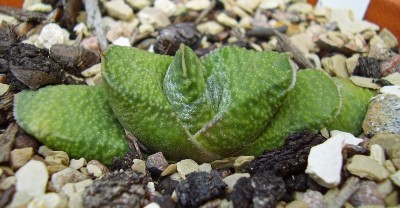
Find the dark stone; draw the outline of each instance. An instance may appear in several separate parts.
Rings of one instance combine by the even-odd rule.
[[[318,191],[322,193],[325,193],[328,189],[320,185],[309,176],[308,174],[304,173],[300,173],[300,174],[288,176],[288,177],[283,178],[285,185],[286,193],[283,197],[282,200],[288,202],[293,200],[292,195],[293,192],[296,191],[300,192],[304,192],[308,189]]]
[[[13,90],[19,91],[27,88],[26,85],[33,90],[45,85],[56,84],[80,84],[84,83],[84,80],[73,75],[63,70],[63,67],[49,57],[49,51],[46,49],[42,49],[30,44],[19,43],[10,48],[9,59],[9,67],[10,72],[7,77],[10,84]]]
[[[358,63],[355,69],[354,70],[353,75],[361,76],[363,77],[380,78],[381,76],[381,67],[380,62],[376,59],[368,57],[361,57],[358,59]]]
[[[50,57],[62,67],[66,71],[74,76],[81,77],[81,71],[101,62],[101,58],[99,53],[95,51],[81,47],[70,46],[57,44],[52,46],[50,50]]]
[[[242,178],[236,183],[230,196],[234,207],[252,207],[256,208],[269,207],[276,207],[278,201],[282,199],[286,192],[284,181],[281,177],[277,176],[271,171],[261,171],[263,172],[258,172],[249,178]]]
[[[307,161],[310,149],[314,146],[319,144],[327,140],[322,136],[318,134],[307,132],[303,132],[301,133],[296,133],[288,137],[285,142],[284,146],[275,150],[266,151],[261,155],[255,158],[255,159],[252,163],[245,167],[245,171],[252,173],[259,172],[265,170],[269,170],[275,173],[275,174],[283,177],[304,172],[307,165]]]
[[[133,164],[134,164],[133,160],[135,159],[139,159],[139,156],[136,151],[130,151],[126,153],[123,158],[118,157],[114,157],[111,166],[110,164],[110,169],[111,171],[120,170],[130,170]]]
[[[195,27],[195,24],[191,23],[179,23],[175,24],[172,24],[161,30],[154,46],[154,50],[156,53],[168,55],[174,55],[179,48],[181,44],[183,44],[195,50],[198,46],[200,41],[200,36]]]
[[[40,144],[35,138],[25,133],[22,129],[23,128],[19,128],[19,130],[16,137],[14,145],[14,149],[20,149],[24,148],[31,147],[34,149],[38,149]]]
[[[224,194],[227,186],[222,180],[220,176],[215,171],[211,171],[211,173],[203,172],[194,172],[187,175],[185,180],[181,181],[178,185],[176,189],[176,193],[178,197],[180,204],[184,207],[195,207],[200,205],[206,202],[216,198]]]
[[[342,152],[345,159],[348,158],[349,158],[355,155],[369,155],[370,152],[368,148],[366,147],[361,146],[357,145],[346,144],[343,148]]]
[[[83,203],[84,207],[90,208],[105,207],[124,207],[128,208],[133,207],[142,207],[147,204],[146,195],[146,186],[143,180],[144,176],[137,173],[133,171],[116,171],[109,173],[107,173],[100,178],[96,179],[93,184],[87,187],[83,195]]]
[[[6,207],[7,204],[10,203],[16,190],[15,186],[12,186],[7,189],[5,190],[0,190],[0,207]]]
[[[0,26],[0,57],[7,57],[8,55],[8,50],[10,49],[13,44],[17,43],[18,39],[18,38],[14,31],[14,26],[10,25],[3,21]]]
[[[146,167],[152,177],[157,178],[168,166],[169,165],[162,152],[158,152],[149,156],[148,157],[146,161]]]
[[[169,177],[164,177],[159,180],[156,186],[156,191],[157,191],[165,195],[172,195],[173,192],[176,188],[179,183],[179,181],[174,180]]]
[[[17,132],[18,132],[18,125],[14,123],[13,123],[9,125],[6,130],[1,136],[0,141],[0,163],[7,162],[8,162],[11,150],[15,141],[15,137]]]

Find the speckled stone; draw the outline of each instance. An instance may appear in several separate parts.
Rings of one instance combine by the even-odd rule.
[[[355,192],[349,200],[349,201],[353,206],[360,207],[358,206],[372,205],[385,206],[384,199],[380,193],[377,184],[373,181],[361,181],[360,183],[360,187],[357,192]]]
[[[374,135],[380,132],[389,133],[400,134],[400,110],[399,105],[400,101],[400,97],[395,95],[387,94],[381,94],[372,99],[369,106],[363,125],[364,133],[368,135]]]

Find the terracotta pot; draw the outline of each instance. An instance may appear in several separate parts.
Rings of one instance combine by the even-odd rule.
[[[20,8],[22,8],[23,2],[25,1],[21,0],[0,0],[0,5],[10,6]]]
[[[372,0],[371,1],[366,13],[365,18],[367,20],[377,24],[382,28],[386,28],[390,30],[397,38],[400,43],[400,0]],[[308,0],[311,4],[315,5],[317,2],[317,0]]]

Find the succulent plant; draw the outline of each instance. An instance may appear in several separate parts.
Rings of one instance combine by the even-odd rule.
[[[368,106],[368,100],[375,92],[360,88],[345,80],[333,79],[322,71],[310,69],[297,72],[287,54],[272,52],[258,52],[236,47],[226,47],[219,49],[200,59],[195,54],[189,47],[181,46],[174,57],[152,53],[133,48],[115,46],[109,49],[104,57],[102,73],[106,86],[98,87],[66,86],[47,87],[36,92],[23,92],[17,95],[15,113],[18,123],[28,132],[50,147],[67,151],[73,155],[85,156],[89,151],[78,151],[78,148],[90,146],[95,150],[90,152],[90,157],[106,157],[104,161],[110,161],[109,156],[104,156],[103,151],[113,152],[114,156],[123,154],[127,149],[122,136],[123,130],[116,121],[115,116],[123,127],[134,134],[138,139],[152,151],[161,151],[171,160],[191,158],[200,162],[209,161],[238,154],[255,155],[282,145],[286,137],[293,133],[306,130],[316,132],[323,128],[343,130],[353,133],[360,133],[362,121]],[[92,120],[91,125],[84,125],[87,132],[105,131],[104,137],[86,138],[85,130],[79,130],[76,125],[85,123],[85,120]],[[61,112],[63,101],[73,106],[69,112]],[[97,108],[111,109],[98,114],[89,103],[97,103]],[[49,127],[44,135],[42,128],[54,122],[55,129]],[[102,124],[93,121],[108,117]],[[86,96],[79,99],[73,98],[73,94]],[[38,108],[34,116],[30,115],[34,108]],[[31,102],[32,97],[38,99]],[[86,103],[87,110],[82,103]],[[110,131],[116,135],[109,135]]]

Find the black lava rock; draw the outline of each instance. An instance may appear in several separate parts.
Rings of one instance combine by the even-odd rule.
[[[358,63],[356,67],[353,72],[353,75],[361,76],[363,77],[380,78],[381,76],[381,66],[380,62],[376,59],[368,57],[361,57],[358,59]]]
[[[185,180],[181,181],[178,185],[176,189],[176,193],[178,197],[180,204],[184,207],[195,207],[200,205],[208,201],[216,198],[224,194],[227,186],[222,180],[222,178],[215,171],[211,171],[211,173],[203,172],[194,172],[187,175]]]
[[[265,151],[262,155],[258,156],[252,163],[245,167],[246,172],[254,173],[266,170],[269,170],[275,173],[275,174],[283,177],[304,172],[307,165],[307,161],[310,149],[314,146],[319,144],[327,140],[322,136],[318,134],[307,132],[302,132],[300,133],[296,133],[287,138],[285,142],[284,146],[278,149],[269,151]]]
[[[171,179],[170,177],[164,177],[159,180],[156,186],[156,191],[157,191],[165,195],[172,195],[173,192],[176,188],[179,183],[179,181]]]
[[[194,23],[179,23],[175,24],[172,24],[161,30],[154,46],[154,51],[159,54],[174,55],[179,48],[181,44],[183,44],[195,50],[198,46],[200,41],[200,36],[195,27]]]
[[[143,180],[144,176],[137,173],[133,171],[114,171],[116,172],[107,173],[102,177],[94,181],[94,183],[87,187],[83,195],[83,201],[84,207],[90,208],[107,207],[117,207],[121,208],[142,207],[148,203],[145,198],[146,194],[146,188]]]
[[[139,154],[135,151],[133,150],[126,153],[123,158],[118,157],[114,157],[110,166],[110,170],[112,171],[119,170],[130,170],[133,164],[133,160],[135,159],[139,159]]]
[[[282,177],[277,176],[271,171],[261,171],[263,172],[258,172],[249,178],[242,178],[236,183],[230,196],[234,207],[246,207],[263,208],[276,207],[277,202],[282,199],[286,192],[285,184]]]

